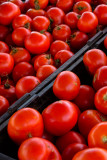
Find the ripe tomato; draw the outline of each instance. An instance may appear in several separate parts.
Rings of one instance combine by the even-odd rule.
[[[14,65],[14,60],[12,56],[7,53],[0,53],[0,76],[4,76],[10,74],[12,72]]]
[[[104,40],[104,45],[107,50],[107,35],[106,38]]]
[[[101,4],[107,4],[107,1],[105,0],[98,0],[98,3]]]
[[[51,4],[56,5],[57,1],[58,0],[49,0],[49,1]]]
[[[2,52],[6,53],[9,53],[9,47],[8,46],[5,42],[1,41],[0,42],[0,52],[4,53]]]
[[[36,16],[35,18],[34,16],[32,23],[34,30],[38,31],[47,30],[50,24],[50,22],[48,18],[44,16]]]
[[[87,111],[82,112],[79,117],[78,121],[78,125],[80,133],[86,138],[87,138],[90,131],[95,125],[102,122],[107,120],[107,117],[102,114],[96,110],[85,110]]]
[[[50,42],[50,45],[53,41],[53,37],[51,33],[44,30],[42,30],[41,33],[45,35],[49,38]]]
[[[15,44],[12,39],[12,33],[10,33],[5,37],[5,41],[8,46],[15,46]]]
[[[75,125],[77,121],[78,115],[77,110],[75,108],[75,104],[74,104],[71,102],[64,100],[59,100],[61,101],[57,101],[51,104],[47,107],[46,107],[42,113],[43,118],[44,122],[44,124],[46,131],[47,131],[53,135],[58,136],[60,136],[66,133],[72,129]],[[59,113],[60,111],[60,115]]]
[[[25,11],[24,10],[24,4],[22,0],[8,0],[11,2],[15,4],[20,8],[21,12]]]
[[[7,111],[9,107],[9,103],[7,99],[5,97],[1,96],[0,97],[0,116],[1,116]]]
[[[89,147],[88,146],[84,144],[77,143],[73,143],[73,144],[68,145],[64,150],[62,153],[62,159],[65,160],[72,160],[72,159],[76,153],[79,153],[77,152],[81,151],[85,149]]]
[[[90,149],[86,149],[75,154],[72,160],[107,160],[107,151],[101,148],[88,148]]]
[[[25,48],[33,54],[40,54],[45,52],[49,49],[50,45],[50,42],[47,36],[45,36],[45,35],[35,31],[34,31],[32,32],[31,33],[31,34],[25,38]]]
[[[90,74],[94,75],[96,71],[98,68],[107,64],[106,54],[101,50],[99,49],[92,49],[88,51],[84,54],[83,61],[83,62],[86,68],[90,73]]]
[[[59,151],[62,153],[63,151],[68,145],[76,143],[85,144],[85,140],[83,136],[77,132],[73,131],[70,131],[64,135],[59,137],[56,141],[56,145]]]
[[[70,52],[70,47],[69,46],[66,42],[59,40],[57,40],[53,42],[50,47],[50,52],[52,56],[55,56],[56,53],[61,50],[69,50]]]
[[[106,4],[102,4],[100,5],[99,5],[95,8],[94,13],[97,17],[98,19],[99,24],[103,25],[107,25],[107,5]]]
[[[89,133],[88,138],[88,143],[89,147],[93,147],[91,148],[95,147],[98,147],[103,148],[107,150],[107,122],[102,122],[98,124],[93,127]]]
[[[45,16],[46,12],[42,9],[37,10],[32,8],[31,8],[27,10],[26,15],[27,15],[31,18],[33,19],[34,18],[37,16]]]
[[[85,12],[81,15],[81,16],[78,21],[78,25],[77,23],[78,27],[78,29],[83,32],[88,33],[92,31],[96,28],[98,24],[98,18],[97,17],[94,13],[87,11]]]
[[[17,82],[16,87],[16,96],[19,98],[23,96],[24,94],[28,93],[34,89],[40,82],[40,81],[37,77],[31,76],[27,76],[23,77]]]
[[[49,0],[29,0],[29,1],[31,8],[35,8],[36,10],[41,9],[45,9],[47,7]]]
[[[74,1],[72,0],[57,0],[56,2],[56,6],[60,8],[65,12],[69,12],[72,8]]]
[[[14,86],[15,86],[14,82],[12,82],[14,81],[8,78],[5,79],[1,81],[1,84],[4,85],[8,84]]]
[[[91,0],[83,0],[89,3],[91,3]],[[75,2],[75,3],[80,1],[82,0],[74,0]]]
[[[2,3],[0,6],[0,24],[5,25],[9,25],[13,20],[16,16],[20,15],[21,12],[20,11],[19,7],[13,3],[9,2],[4,2],[6,3]]]
[[[23,47],[24,45],[24,41],[27,36],[30,35],[31,31],[30,30],[23,27],[18,27],[20,28],[16,28],[12,33],[12,39],[14,43],[18,46]],[[23,34],[22,35],[22,33],[23,33]]]
[[[15,65],[16,64],[20,62],[30,62],[31,58],[30,54],[26,49],[19,47],[21,48],[17,47],[13,47],[10,53],[10,56],[11,54],[14,60]]]
[[[74,73],[70,71],[64,71],[60,73],[59,73],[55,81],[54,80],[53,88],[53,92],[57,98],[58,97],[60,99],[71,100],[73,99],[78,95],[80,87],[80,81],[78,76]]]
[[[9,31],[8,27],[1,25],[0,26],[0,41],[6,40],[5,39],[6,37],[9,32]]]
[[[69,26],[65,24],[60,24],[62,25],[59,25],[54,28],[52,33],[54,40],[58,40],[67,41],[69,38],[71,34],[71,30]]]
[[[9,137],[16,143],[19,145],[20,144],[25,140],[32,137],[42,137],[44,127],[43,122],[42,116],[41,115],[37,110],[30,108],[24,108],[22,109],[21,109],[16,112],[11,116],[9,120],[7,129]]]

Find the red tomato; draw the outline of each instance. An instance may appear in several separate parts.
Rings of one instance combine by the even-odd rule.
[[[88,2],[89,3],[91,3],[91,0],[82,0]],[[74,3],[81,1],[81,0],[73,0],[76,2]]]
[[[15,46],[15,44],[12,39],[12,33],[10,33],[5,37],[5,41],[8,46]]]
[[[80,16],[76,13],[74,12],[70,12],[65,15],[64,20],[65,24],[66,24],[72,29],[76,29],[77,28],[77,24],[79,17]]]
[[[20,28],[16,28],[12,33],[12,39],[14,43],[18,46],[23,47],[24,45],[24,41],[26,37],[30,35],[31,31],[30,30],[23,27],[18,27]]]
[[[5,42],[1,41],[0,42],[0,52],[4,53],[2,52],[6,53],[9,53],[9,47],[8,46]]]
[[[73,144],[68,145],[64,150],[62,153],[62,159],[65,160],[72,160],[72,159],[76,153],[79,153],[77,152],[81,151],[85,149],[89,147],[88,146],[84,144],[77,143],[73,143]]]
[[[2,86],[3,85],[7,85],[8,84],[14,86],[15,86],[14,82],[12,82],[14,81],[8,78],[7,78],[1,81]]]
[[[105,0],[98,0],[98,3],[101,4],[107,4],[107,1]]]
[[[10,74],[12,72],[14,65],[14,60],[12,56],[7,53],[0,53],[0,75],[3,76]]]
[[[45,35],[35,31],[34,31],[32,32],[31,33],[31,34],[25,38],[25,48],[33,54],[40,54],[45,52],[49,49],[50,45],[50,42],[47,36],[45,36]]]
[[[0,25],[0,41],[6,40],[5,39],[6,37],[9,32],[9,30],[6,26]]]
[[[94,75],[96,71],[98,68],[107,64],[107,60],[106,55],[102,50],[98,49],[92,49],[88,51],[84,54],[83,61],[83,62],[86,68],[90,73],[90,74]]]
[[[90,86],[86,85],[81,85],[80,88],[79,93],[75,99],[74,98],[74,102],[79,108],[79,109],[83,111],[89,109],[94,108],[94,97],[95,93],[94,89]]]
[[[32,23],[34,30],[38,31],[47,30],[50,24],[50,22],[48,18],[44,16],[36,16],[35,18],[34,16]]]
[[[93,86],[95,90],[97,90],[105,86],[107,86],[107,66],[103,66],[98,69],[97,70],[94,75],[93,80]]]
[[[41,82],[44,80],[54,72],[55,72],[57,68],[51,65],[42,65],[42,67],[41,65],[37,71],[36,76],[36,77],[40,79]]]
[[[73,131],[70,131],[64,135],[60,137],[56,140],[56,145],[60,152],[62,152],[68,145],[76,143],[85,144],[85,140],[83,136],[77,132]]]
[[[34,17],[39,16],[45,16],[46,12],[42,9],[37,10],[35,9],[31,8],[27,10],[26,15],[27,15],[31,18],[33,19]]]
[[[24,94],[28,93],[34,89],[40,82],[40,81],[37,77],[31,76],[27,76],[23,77],[17,82],[16,87],[16,94],[18,98],[22,97]]]
[[[49,0],[49,1],[51,4],[56,5],[57,1],[58,0]]]
[[[71,30],[69,26],[65,24],[60,24],[62,25],[59,25],[54,28],[52,33],[54,40],[59,40],[66,41],[70,38],[71,32]]]
[[[55,81],[54,82],[53,87],[53,91],[56,97],[58,97],[60,99],[71,100],[73,99],[78,95],[80,87],[80,81],[77,75],[74,73],[70,71],[64,71],[60,73],[59,73]]]
[[[20,62],[30,62],[31,58],[30,54],[26,49],[17,47],[15,48],[13,47],[10,53],[10,56],[11,54],[14,60],[15,65],[16,64]]]
[[[87,11],[85,12],[81,15],[81,16],[78,21],[78,25],[77,23],[78,27],[78,29],[83,32],[88,33],[92,31],[96,28],[98,24],[98,18],[97,17],[94,13]]]
[[[22,0],[8,0],[11,2],[15,4],[19,7],[22,12],[24,11],[24,4]]]
[[[93,148],[94,147],[98,147],[106,149],[106,153],[107,151],[107,122],[102,122],[98,124],[93,127],[89,133],[88,138],[88,143],[89,147]]]
[[[44,125],[43,127],[43,120],[41,115],[37,110],[30,108],[24,108],[22,109],[21,109],[16,112],[11,116],[9,120],[7,129],[9,137],[16,143],[19,145],[20,144],[25,140],[32,137],[42,137]]]
[[[102,4],[100,5],[99,5],[95,8],[94,13],[97,17],[98,19],[99,24],[103,25],[107,25],[107,5],[106,4]]]
[[[91,5],[87,2],[83,1],[78,1],[80,2],[75,3],[73,7],[73,11],[79,14],[79,15],[83,15],[81,14],[87,11],[93,12],[92,11]]]
[[[50,47],[50,52],[52,56],[55,56],[56,53],[61,50],[69,50],[70,52],[70,47],[69,46],[66,42],[59,40],[57,40],[53,42]]]
[[[102,114],[96,110],[87,110],[83,112],[82,112],[79,117],[78,122],[78,124],[79,130],[84,137],[87,138],[90,131],[95,125],[102,122],[107,120],[107,117]]]
[[[74,2],[73,0],[57,0],[56,2],[56,6],[60,8],[65,12],[67,12],[71,10]]]
[[[90,149],[86,149],[77,153],[76,152],[76,156],[75,154],[72,160],[106,160],[107,158],[107,151],[103,149],[99,148],[88,148]]]
[[[104,40],[104,45],[107,50],[107,35],[106,38]]]
[[[0,24],[5,25],[9,25],[13,20],[13,19],[21,13],[19,7],[13,3],[9,2],[4,2],[6,3],[2,3],[0,6]]]
[[[55,62],[55,66],[58,67],[62,65],[63,64],[74,55],[74,53],[70,51],[66,50],[61,50],[57,52],[54,57]]]
[[[0,97],[0,116],[1,116],[7,111],[9,107],[9,103],[7,99],[5,97],[1,96]]]
[[[49,38],[50,42],[50,45],[53,41],[53,37],[51,33],[43,30],[40,32],[45,35]]]
[[[43,9],[47,7],[49,0],[29,0],[29,2],[32,9],[32,7],[35,8],[36,10],[40,9]]]
[[[75,125],[77,121],[78,115],[77,110],[75,108],[75,104],[74,104],[71,102],[64,100],[59,100],[61,101],[57,101],[51,104],[47,107],[46,107],[42,113],[43,118],[44,122],[44,124],[46,131],[47,131],[53,135],[58,136],[60,136],[66,133],[72,129]]]

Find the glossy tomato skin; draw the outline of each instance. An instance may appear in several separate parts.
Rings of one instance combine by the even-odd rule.
[[[94,97],[95,93],[94,89],[90,86],[86,85],[81,85],[80,88],[79,93],[75,99],[74,98],[74,102],[79,108],[79,109],[83,111],[89,109],[94,108]]]
[[[50,46],[51,45],[53,41],[53,37],[51,33],[46,31],[42,31],[44,35],[45,35],[49,38],[50,42]]]
[[[107,64],[106,54],[101,50],[99,49],[92,49],[88,51],[87,51],[84,56],[83,58],[83,62],[85,66],[89,72],[90,74],[94,75],[94,74],[98,68]]]
[[[107,150],[107,122],[102,122],[98,124],[93,127],[89,133],[88,138],[88,143],[89,147],[98,147],[103,148]]]
[[[43,120],[41,115],[37,110],[30,108],[25,108],[21,109],[13,114],[9,120],[8,126],[7,129],[8,133],[10,137],[15,143],[19,145],[20,144],[25,140],[32,137],[42,137],[44,127],[43,124]],[[17,133],[19,134],[16,134]]]
[[[87,111],[82,112],[79,117],[78,121],[78,125],[80,133],[86,138],[87,138],[90,131],[95,125],[102,122],[107,120],[107,117],[102,114],[96,110],[85,110]]]
[[[49,49],[50,45],[50,42],[47,36],[45,36],[45,35],[35,31],[32,31],[30,35],[26,37],[24,42],[25,46],[26,49],[33,54],[41,54],[45,52]]]
[[[98,18],[97,17],[94,13],[87,11],[83,13],[78,21],[78,24],[77,25],[79,30],[83,32],[88,33],[92,31],[96,28],[98,24]]]
[[[107,5],[103,4],[102,4],[100,5],[99,5],[95,8],[94,13],[96,15],[98,19],[99,24],[103,25],[107,25]]]
[[[32,8],[34,8],[38,10],[39,9],[45,9],[47,7],[49,0],[35,0],[37,1],[33,0],[29,0],[30,6]]]
[[[73,144],[68,145],[64,150],[62,153],[62,159],[65,160],[71,160],[74,156],[74,155],[80,151],[84,150],[84,149],[88,148],[88,146],[84,144],[77,143],[73,143]]]
[[[7,99],[5,97],[1,96],[0,97],[0,116],[1,116],[7,111],[9,107],[9,103]]]
[[[20,8],[21,12],[25,11],[24,10],[24,2],[23,4],[22,0],[11,0],[9,1],[15,4]]]
[[[2,52],[6,53],[9,53],[9,47],[8,46],[5,42],[1,41],[0,42],[0,52],[4,53]]]
[[[37,77],[31,76],[26,76],[24,77],[23,77],[17,82],[16,87],[16,94],[18,98],[21,98],[24,94],[28,93],[36,87],[40,82],[40,81]]]
[[[91,3],[91,0],[83,0],[89,3]],[[80,1],[82,0],[74,0],[75,2],[75,3]]]
[[[60,99],[71,100],[73,99],[78,95],[80,87],[80,81],[77,75],[72,72],[68,71],[64,71],[59,74],[54,82],[53,87],[53,91],[56,97],[58,97]]]
[[[60,136],[66,133],[75,126],[76,122],[77,122],[78,114],[76,109],[75,108],[75,104],[74,104],[71,102],[64,100],[59,100],[61,101],[57,101],[51,104],[46,108],[44,110],[42,113],[43,118],[44,122],[45,129],[50,133],[53,135]],[[63,117],[67,117],[66,119]],[[60,115],[59,113],[60,111]]]
[[[19,7],[13,3],[9,2],[4,2],[6,3],[2,3],[0,6],[0,24],[5,25],[9,25],[15,17],[19,15],[21,13]]]
[[[72,8],[74,1],[72,0],[57,0],[56,5],[56,6],[60,8],[65,12],[69,12]]]
[[[67,146],[71,144],[77,143],[84,144],[86,143],[84,137],[80,134],[77,132],[74,131],[70,131],[64,135],[59,137],[56,141],[56,145],[59,151],[62,153]]]
[[[45,16],[46,12],[42,9],[37,10],[32,8],[31,8],[27,10],[26,15],[27,15],[31,18],[33,19],[34,18],[37,16]]]
[[[107,36],[104,40],[104,45],[107,50]]]
[[[86,149],[77,153],[73,158],[72,160],[87,160],[85,159],[90,160],[106,160],[107,158],[106,154],[107,156],[107,151],[101,148],[89,148],[87,149]]]

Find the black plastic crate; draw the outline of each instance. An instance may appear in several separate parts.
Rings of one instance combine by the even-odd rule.
[[[18,110],[22,108],[29,107],[35,108],[36,109],[41,112],[42,112],[44,108],[45,108],[50,104],[55,101],[58,100],[53,93],[52,88],[54,81],[53,79],[49,84],[37,93],[35,93],[33,92],[32,96],[22,105],[16,110]],[[8,157],[8,160],[12,160],[11,158],[13,158],[13,160],[16,160],[17,158],[17,156],[18,146],[12,142],[8,136],[7,132],[7,128],[8,120],[10,119],[8,119],[1,125],[0,126],[0,152],[6,156],[7,156],[5,159],[5,156],[2,160],[7,160],[6,158]],[[85,67],[83,63],[83,56],[81,56],[76,62],[71,65],[69,65],[69,67],[64,69],[64,70],[68,70],[73,72],[77,74],[79,77],[82,85],[83,84],[92,85],[92,78],[88,72],[87,72]],[[106,33],[99,41],[90,47],[90,49],[93,48],[97,48],[102,49],[107,55],[107,50],[104,48],[103,41],[105,39]],[[0,160],[1,160],[1,159],[3,155],[0,154]]]

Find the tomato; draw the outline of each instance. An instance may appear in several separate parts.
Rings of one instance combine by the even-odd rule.
[[[12,33],[10,33],[5,37],[5,41],[8,46],[15,46],[15,44],[12,39]]]
[[[7,99],[5,97],[1,96],[0,97],[0,116],[1,116],[7,111],[9,107],[9,103]]]
[[[1,41],[0,42],[0,52],[4,53],[2,52],[6,53],[9,53],[9,47],[8,46],[5,42]]]
[[[64,72],[59,73],[57,77],[54,82],[53,87],[53,93],[54,93],[56,97],[60,98],[58,99],[72,100],[78,95],[80,87],[80,81],[78,76],[74,73],[70,71],[62,71]]]
[[[14,81],[8,78],[7,78],[1,81],[2,86],[3,85],[9,85],[7,84],[14,86],[15,86],[14,82],[12,82]]]
[[[35,8],[36,10],[41,9],[45,9],[47,7],[49,0],[29,0],[29,1],[31,8]]]
[[[0,25],[0,41],[3,41],[9,32],[9,30],[6,26]]]
[[[107,50],[107,35],[106,38],[104,40],[104,45]]]
[[[56,6],[60,8],[65,12],[67,12],[71,10],[73,6],[74,1],[72,0],[57,0],[56,5]]]
[[[31,31],[30,30],[23,27],[18,27],[20,28],[16,28],[12,33],[12,39],[14,43],[18,46],[23,47],[24,45],[24,41],[26,37],[30,35]]]
[[[62,25],[59,25],[54,28],[52,33],[54,40],[58,40],[67,41],[69,38],[71,34],[71,30],[69,26],[65,24],[60,24]]]
[[[57,101],[51,104],[47,107],[46,107],[42,113],[44,124],[46,131],[47,131],[53,135],[58,136],[60,136],[66,133],[72,129],[75,125],[77,121],[78,115],[77,110],[75,108],[75,104],[74,104],[71,102],[64,100],[59,100],[61,101]]]
[[[71,36],[70,42],[71,48],[78,50],[80,49],[87,43],[88,39],[88,38],[87,34],[84,33],[80,31],[75,31],[77,32],[74,32]]]
[[[91,3],[91,0],[82,0],[88,2],[89,3]],[[74,3],[81,1],[81,0],[73,0],[76,2]]]
[[[31,18],[33,19],[34,18],[37,16],[45,16],[46,12],[42,9],[37,10],[32,8],[31,8],[27,10],[26,15],[27,15]]]
[[[25,38],[25,48],[30,52],[33,54],[40,54],[45,52],[49,49],[50,45],[50,42],[47,36],[45,36],[45,35],[35,31],[31,32],[31,34]]]
[[[76,156],[75,154],[72,160],[87,160],[85,159],[90,160],[106,160],[107,158],[106,154],[107,156],[107,151],[101,148],[88,148],[90,149],[86,149],[77,153],[76,152]]]
[[[74,53],[70,51],[66,50],[61,50],[57,52],[54,57],[55,62],[55,66],[58,67],[62,65],[63,64],[74,55]]]
[[[72,29],[76,29],[77,28],[77,24],[79,17],[80,16],[76,13],[74,12],[70,12],[65,15],[64,20],[65,24],[66,24]]]
[[[50,22],[48,18],[44,16],[36,16],[35,18],[34,16],[32,23],[34,30],[39,31],[43,30],[47,30],[50,24]]]
[[[50,42],[50,45],[53,41],[53,37],[51,33],[44,30],[42,30],[41,33],[45,35],[49,38]]]
[[[84,144],[77,143],[73,143],[73,144],[68,145],[64,150],[62,153],[62,159],[65,160],[71,160],[77,152],[81,151],[87,148],[88,148],[88,146]]]
[[[34,64],[34,69],[37,71],[40,66],[47,65],[53,65],[54,63],[54,62],[50,54],[42,54],[40,55],[35,59]]]
[[[107,4],[107,1],[105,0],[98,0],[98,3],[101,4]]]
[[[96,28],[98,24],[98,18],[97,17],[94,13],[87,11],[85,12],[81,15],[81,16],[78,21],[78,24],[77,25],[79,30],[83,32],[88,33],[92,31]]]
[[[49,9],[48,10],[46,13],[47,16],[50,20],[51,26],[53,29],[56,25],[63,24],[65,14],[64,14],[63,10],[57,7],[53,7]]]
[[[85,140],[83,136],[77,132],[73,131],[70,131],[64,135],[59,137],[56,141],[56,145],[60,152],[62,153],[64,150],[68,145],[76,143],[85,144]]]
[[[16,64],[20,62],[30,62],[31,58],[30,54],[25,48],[17,47],[13,47],[10,53],[10,56],[11,54],[14,60],[15,65]]]
[[[85,53],[83,58],[83,62],[86,68],[90,73],[90,74],[94,75],[95,73],[98,68],[107,64],[106,54],[101,50],[99,49],[91,49]]]
[[[15,87],[11,85],[8,84],[10,83],[5,83],[4,85],[0,85],[0,95],[5,97],[9,102],[11,104],[16,101],[17,97],[16,99]]]
[[[24,11],[24,4],[22,0],[8,0],[11,2],[15,4],[19,7],[22,12]]]
[[[37,71],[36,76],[37,77],[39,78],[41,82],[44,80],[50,75],[54,72],[56,71],[56,67],[55,67],[51,65],[42,65],[42,67],[41,65]]]
[[[98,124],[93,127],[89,133],[88,138],[88,143],[89,147],[98,147],[102,148],[107,149],[107,122],[102,122]]]
[[[99,5],[95,8],[94,13],[97,17],[98,19],[99,24],[103,25],[107,25],[107,5],[106,4],[102,4],[100,5]]]
[[[55,56],[56,53],[61,50],[69,50],[70,52],[70,47],[69,46],[66,42],[59,40],[57,40],[53,42],[50,47],[50,52],[52,56]]]
[[[95,125],[102,122],[107,120],[107,117],[102,114],[96,110],[85,110],[87,111],[82,112],[79,117],[78,121],[78,125],[80,133],[86,138],[87,138],[90,131]]]
[[[18,98],[22,97],[24,94],[28,93],[34,89],[40,82],[40,81],[37,77],[31,76],[27,76],[23,77],[17,82],[16,87],[16,94]]]
[[[9,2],[4,2],[6,3],[2,3],[0,6],[0,24],[5,25],[9,25],[13,20],[16,16],[20,15],[21,12],[20,11],[19,7],[13,3]]]
[[[42,137],[44,127],[43,122],[42,116],[41,115],[37,110],[30,108],[24,108],[22,109],[21,109],[16,112],[10,117],[7,128],[8,134],[11,139],[17,144],[19,145],[20,144],[25,140],[32,137]]]
[[[49,1],[51,4],[56,5],[57,1],[58,0],[49,0]]]
[[[10,55],[7,53],[0,53],[0,75],[3,76],[4,76],[11,73],[13,69],[14,65],[14,60],[11,55]]]
[[[91,86],[87,85],[81,85],[80,88],[79,93],[75,99],[74,98],[74,102],[79,108],[79,109],[83,111],[89,109],[94,108],[94,98],[95,92],[93,88]]]

